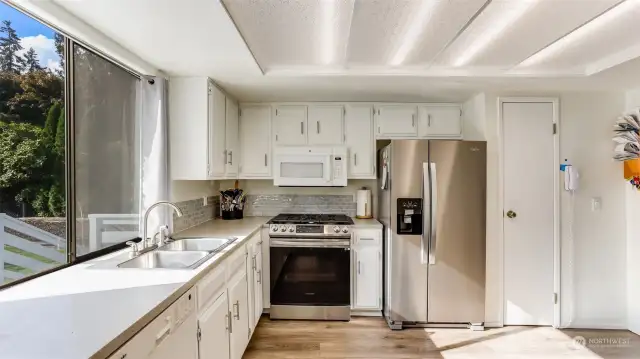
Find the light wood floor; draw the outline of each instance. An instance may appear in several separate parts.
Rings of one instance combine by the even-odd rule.
[[[475,332],[465,329],[413,329],[391,332],[381,318],[355,318],[348,322],[273,321],[263,316],[245,354],[243,359],[305,359],[309,358],[412,359],[418,358],[433,359],[454,358],[493,359],[508,358],[518,359],[536,358],[625,359],[640,358],[640,337],[627,331],[573,330],[558,330],[547,327],[508,327]],[[585,338],[586,346],[576,345],[573,339],[577,335]]]

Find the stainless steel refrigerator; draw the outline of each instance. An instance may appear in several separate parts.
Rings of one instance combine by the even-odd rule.
[[[469,327],[473,329],[483,329],[485,305],[486,199],[486,142],[437,140],[393,140],[390,144],[379,151],[379,218],[384,226],[384,298],[383,313],[391,329],[415,326]]]

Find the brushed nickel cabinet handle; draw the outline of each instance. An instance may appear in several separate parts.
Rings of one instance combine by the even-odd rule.
[[[304,124],[305,123],[301,122],[301,134],[304,134]]]
[[[233,304],[234,309],[236,312],[236,314],[234,314],[234,318],[235,316],[236,320],[240,320],[239,304],[239,300],[237,300],[235,304]]]
[[[264,157],[264,165],[266,168],[267,164],[267,155],[265,152]]]
[[[315,122],[317,123],[317,132],[319,135],[320,131],[320,125],[319,121]]]

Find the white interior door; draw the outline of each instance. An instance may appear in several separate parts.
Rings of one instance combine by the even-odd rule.
[[[554,188],[555,184],[554,137],[553,131],[554,113],[553,103],[549,102],[531,103],[504,102],[502,106],[504,145],[503,152],[504,164],[504,325],[554,325]]]

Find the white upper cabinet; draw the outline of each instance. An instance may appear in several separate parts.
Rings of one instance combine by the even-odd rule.
[[[307,128],[306,124],[307,120],[307,106],[299,105],[280,105],[274,106],[273,129],[274,145],[303,145],[307,144]]]
[[[212,82],[209,85],[209,133],[210,137],[209,146],[210,155],[209,178],[221,178],[225,177],[227,159],[226,140],[226,97]]]
[[[381,139],[392,138],[417,137],[418,132],[417,117],[417,106],[409,104],[396,104],[392,105],[380,105],[376,107],[376,124],[377,128],[376,133],[376,137]]]
[[[271,165],[271,107],[268,105],[241,105],[239,124],[239,132],[240,152],[238,156],[240,168],[239,169],[239,177],[244,179],[255,178],[272,178]]]
[[[345,109],[343,105],[310,105],[308,108],[308,145],[339,145],[343,144],[344,133],[343,130],[343,121]]]
[[[185,78],[175,77],[169,80],[169,132],[170,138],[171,178],[175,180],[201,180],[237,178],[237,164],[230,152],[237,152],[238,144],[237,103],[227,97],[212,81],[205,77],[189,77]]]
[[[238,104],[233,100],[227,97],[226,102],[226,154],[227,158],[226,165],[226,170],[225,174],[227,178],[233,178],[237,177],[240,157],[238,141],[239,123],[238,112],[239,114]]]
[[[346,142],[348,149],[349,156],[348,167],[348,178],[376,178],[375,163],[375,150],[373,132],[373,106],[369,105],[348,105],[346,108],[345,123],[344,123]]]
[[[430,105],[419,107],[419,137],[424,138],[462,138],[462,130],[461,107],[457,105]]]

